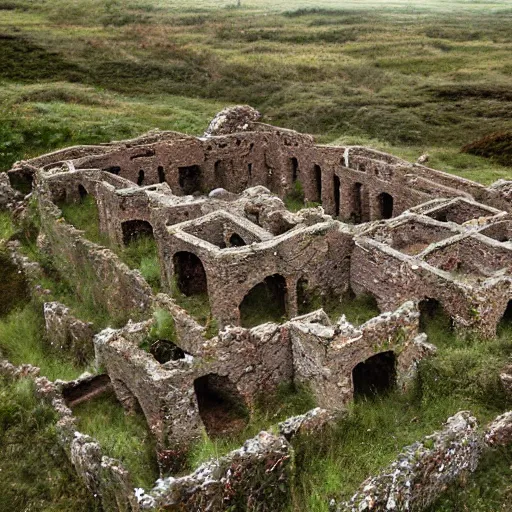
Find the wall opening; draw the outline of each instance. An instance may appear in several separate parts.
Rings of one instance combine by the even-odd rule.
[[[119,175],[121,171],[121,167],[117,166],[111,166],[103,169],[104,172],[107,172],[111,174],[118,175]]]
[[[292,183],[296,182],[298,178],[299,168],[298,160],[295,156],[290,159],[290,164],[292,175]]]
[[[504,313],[498,325],[497,330],[498,334],[501,334],[504,330],[508,330],[512,333],[512,299],[508,303]]]
[[[186,358],[186,352],[184,351],[172,341],[163,339],[159,339],[151,344],[149,348],[149,351],[155,358],[159,363],[164,364],[170,361],[177,361]]]
[[[377,354],[358,364],[353,370],[352,374],[354,389],[354,398],[361,398],[365,399],[384,394],[394,388],[396,384],[396,358],[393,351],[389,351]]]
[[[200,259],[193,253],[183,251],[175,254],[173,258],[174,270],[176,278],[176,284],[180,292],[186,296],[199,295],[207,293],[207,279],[204,267]]]
[[[322,201],[322,171],[320,166],[315,164],[314,169],[315,191],[316,195],[314,201],[317,202],[321,203]]]
[[[334,215],[335,217],[339,217],[340,213],[340,189],[341,185],[340,178],[336,175],[334,175],[333,185],[334,187]]]
[[[164,166],[158,166],[157,170],[159,183],[163,183],[166,182],[165,171],[163,167]]]
[[[200,416],[202,421],[209,436],[213,437],[218,436],[223,436],[242,431],[248,423],[249,417],[249,413],[245,401],[228,377],[215,374],[209,374],[194,380],[194,388]]]
[[[418,309],[420,313],[419,327],[421,331],[426,331],[433,328],[448,332],[453,330],[453,323],[451,318],[447,313],[442,305],[438,300],[431,298],[425,298],[418,303]]]
[[[240,311],[241,325],[245,327],[252,327],[267,322],[282,322],[286,315],[286,300],[287,294],[286,281],[284,277],[278,274],[274,274],[255,286],[247,293],[239,307]]]
[[[297,294],[297,311],[299,315],[303,315],[319,309],[323,307],[321,295],[316,290],[311,288],[307,279],[302,276],[297,282],[296,292]]]
[[[230,238],[229,241],[230,246],[235,247],[239,247],[247,245],[246,243],[241,236],[236,233],[233,233]]]
[[[137,181],[137,185],[140,186],[141,186],[144,184],[145,176],[144,170],[139,170]]]
[[[178,171],[179,173],[179,185],[185,195],[191,195],[196,192],[201,192],[201,168],[197,165],[193,165],[191,166],[183,167],[179,167]]]
[[[252,163],[248,163],[248,167],[247,168],[248,172],[248,176],[249,184],[250,184],[252,177],[253,165]]]
[[[378,201],[380,218],[384,219],[388,219],[392,218],[393,214],[394,201],[392,196],[387,193],[381,193],[378,197]]]
[[[88,195],[88,193],[84,186],[80,184],[78,187],[78,191],[81,203]]]
[[[127,245],[131,243],[144,237],[154,237],[153,233],[153,229],[150,223],[146,221],[142,220],[130,220],[122,223],[123,244]]]

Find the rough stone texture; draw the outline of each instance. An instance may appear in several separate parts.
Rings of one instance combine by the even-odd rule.
[[[336,326],[322,325],[315,321],[311,322],[308,317],[297,319],[287,324],[293,349],[294,373],[295,381],[305,383],[311,388],[320,407],[331,410],[343,410],[347,403],[352,399],[354,391],[353,378],[353,369],[360,363],[377,354],[392,351],[396,356],[397,381],[404,384],[413,376],[417,361],[430,354],[433,348],[425,346],[423,337],[418,339],[418,324],[419,314],[412,302],[408,302],[392,313],[385,313],[367,322],[360,327],[356,327],[349,323],[342,317]]]
[[[200,512],[204,511],[219,512],[231,509],[236,510],[270,511],[279,510],[287,499],[287,489],[291,471],[290,448],[285,439],[266,432],[261,432],[258,436],[245,442],[243,447],[218,460],[203,464],[192,474],[178,478],[167,478],[158,482],[157,486],[146,494],[139,492],[139,502],[142,509],[153,509],[161,507],[171,511],[181,511]]]
[[[7,174],[3,172],[0,172],[0,210],[12,210],[15,206],[16,201],[20,201],[23,197],[20,193],[13,189],[11,185]]]
[[[298,435],[306,435],[319,434],[326,426],[330,424],[339,417],[331,412],[320,408],[315,408],[305,414],[289,418],[283,422],[279,423],[278,427],[281,435],[282,435],[288,440]]]
[[[56,348],[66,351],[74,355],[78,362],[82,364],[90,360],[94,352],[93,340],[94,334],[92,323],[86,323],[76,318],[71,314],[70,309],[58,302],[49,302],[43,304],[43,312],[45,320],[46,331],[51,344]]]
[[[512,441],[512,410],[499,416],[488,425],[485,432],[484,439],[487,445],[493,447],[509,445]]]
[[[248,130],[252,123],[257,121],[261,118],[261,114],[256,110],[249,106],[226,107],[214,117],[205,133],[205,136],[214,136],[231,134]]]
[[[482,449],[482,442],[477,430],[477,420],[467,411],[463,411],[448,419],[443,430],[428,436],[422,441],[405,448],[395,461],[378,476],[367,479],[350,501],[333,507],[337,512],[388,511],[419,511],[425,508],[444,492],[447,486],[466,473],[474,471],[479,461]]]

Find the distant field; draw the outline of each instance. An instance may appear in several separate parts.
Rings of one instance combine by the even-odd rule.
[[[414,160],[425,151],[431,155],[430,165],[487,183],[512,174],[512,170],[493,161],[460,153],[461,147],[492,133],[512,130],[512,3],[508,1],[364,1],[242,0],[242,9],[235,8],[235,0],[166,1],[162,0],[78,0],[0,0],[0,169],[8,169],[15,160],[74,143],[90,143],[131,136],[154,127],[200,134],[214,113],[227,104],[248,103],[262,110],[268,122],[315,134],[320,142],[342,142],[368,144]]]

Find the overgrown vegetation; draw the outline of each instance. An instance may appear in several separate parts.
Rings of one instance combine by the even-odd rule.
[[[124,410],[113,394],[107,393],[74,407],[74,413],[79,419],[79,428],[81,432],[88,434],[97,440],[107,455],[121,461],[129,470],[137,487],[151,488],[158,477],[158,468],[156,460],[156,450],[154,437],[149,430],[146,420],[142,412],[131,415],[125,414]]]
[[[512,131],[508,132],[501,132],[492,134],[482,138],[463,147],[462,151],[467,153],[492,159],[502,164],[503,165],[512,167]]]
[[[116,251],[120,257],[130,268],[139,270],[144,278],[152,288],[155,293],[159,292],[161,288],[160,266],[158,256],[158,252],[156,243],[154,237],[142,235],[138,237],[122,249]]]
[[[63,451],[59,448],[55,427],[57,419],[54,410],[35,398],[33,382],[27,379],[9,383],[0,377],[0,456],[0,510],[29,510],[35,512],[67,512],[71,510],[78,512],[93,512],[99,509],[90,493],[79,481],[74,468]]]
[[[439,348],[437,356],[421,362],[417,382],[408,393],[393,392],[388,395],[351,404],[348,416],[319,439],[296,441],[298,453],[296,460],[299,473],[293,493],[291,510],[304,510],[328,512],[329,497],[349,499],[358,486],[369,476],[376,474],[397,456],[402,448],[440,428],[448,417],[461,410],[471,410],[483,425],[511,406],[500,384],[498,371],[508,362],[512,352],[512,326],[503,329],[497,340],[460,339],[448,328],[443,316],[433,319],[427,327],[429,340]],[[496,463],[492,462],[494,454],[486,457],[480,470],[432,507],[431,512],[447,510],[493,512],[506,509],[509,497],[509,485],[491,489],[492,483],[507,482],[511,475],[509,450],[498,451]],[[491,498],[487,502],[484,496]]]
[[[79,3],[11,0],[0,21],[0,99],[3,121],[0,130],[0,168],[9,168],[14,161],[63,146],[127,138],[154,127],[200,134],[213,114],[226,104],[245,103],[257,107],[274,123],[318,135],[322,142],[350,140],[393,152],[413,161],[428,150],[431,165],[488,183],[511,172],[497,163],[469,155],[460,156],[460,147],[492,133],[511,131],[509,26],[512,13],[506,0],[455,2],[396,2],[391,6],[375,0],[344,3],[342,9],[332,0],[290,2],[259,0],[238,9],[226,9],[231,4],[208,0],[171,4],[153,0],[125,3],[85,0]]]
[[[188,459],[188,469],[195,469],[203,462],[212,458],[218,459],[233,450],[240,448],[246,439],[253,437],[263,430],[275,431],[278,423],[290,417],[304,413],[315,407],[315,401],[307,386],[288,384],[282,384],[275,392],[262,395],[257,399],[249,422],[243,430],[235,435],[221,438],[217,437],[212,439],[204,433],[203,438],[190,448]]]
[[[89,240],[100,245],[109,245],[108,238],[101,233],[100,229],[98,208],[94,196],[89,194],[80,201],[75,203],[69,202],[65,202],[58,205],[61,210],[63,218],[77,229],[84,231],[84,236]]]
[[[78,365],[71,354],[61,347],[54,346],[50,340],[46,338],[44,320],[42,312],[42,304],[33,301],[21,309],[15,310],[6,316],[0,319],[0,351],[10,362],[16,365],[28,363],[41,368],[41,374],[51,379],[74,380],[88,368]]]

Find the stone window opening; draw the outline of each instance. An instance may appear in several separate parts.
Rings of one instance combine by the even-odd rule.
[[[111,167],[104,168],[103,171],[108,173],[113,174],[117,176],[119,175],[121,171],[121,167],[117,166],[109,166]]]
[[[341,185],[340,178],[336,175],[334,175],[333,185],[334,189],[334,217],[339,217],[340,213],[340,189]]]
[[[378,197],[379,214],[381,219],[389,219],[393,217],[394,199],[390,194],[383,192]]]
[[[385,394],[393,389],[396,385],[396,357],[393,351],[388,351],[377,354],[358,364],[352,371],[352,375],[354,390],[354,399],[370,399],[377,396]]]
[[[232,247],[241,247],[247,245],[246,243],[241,236],[236,233],[234,233],[230,236],[229,241],[229,246]]]
[[[315,186],[316,196],[315,201],[317,202],[321,202],[322,200],[322,171],[320,166],[315,164],[314,169],[314,174]]]
[[[137,181],[137,185],[140,186],[142,186],[144,183],[145,178],[145,174],[144,170],[139,170]]]
[[[180,360],[185,359],[187,353],[172,341],[164,339],[159,339],[150,344],[149,351],[153,356],[160,364],[164,364],[170,361],[176,361]]]
[[[80,202],[83,202],[88,195],[88,193],[84,186],[80,184],[79,186],[78,184],[78,191],[80,199]]]
[[[425,331],[433,324],[447,331],[453,331],[453,323],[451,317],[446,312],[443,306],[438,300],[431,298],[425,298],[418,303],[418,309],[420,313],[419,325],[420,331]]]
[[[180,167],[178,168],[179,180],[179,185],[185,195],[191,195],[195,193],[201,191],[201,168],[197,165],[191,165],[193,166]]]
[[[122,223],[121,228],[122,226],[123,242],[125,245],[129,245],[131,243],[144,237],[149,237],[154,238],[153,230],[152,226],[149,222],[142,220],[130,220]]]
[[[502,317],[498,325],[498,335],[503,329],[508,329],[512,331],[512,300],[509,300],[509,301]]]
[[[292,183],[296,182],[298,178],[299,168],[298,160],[295,156],[290,159],[290,163],[292,174]]]
[[[159,183],[165,183],[166,181],[165,171],[163,166],[158,166],[157,170]]]
[[[252,175],[253,165],[252,163],[248,163],[248,177],[250,181],[252,179]]]
[[[244,327],[252,327],[263,323],[270,322],[281,323],[286,317],[286,310],[287,292],[286,281],[284,277],[278,274],[267,277],[248,292],[242,301],[239,308],[240,312],[241,324]]]
[[[245,401],[234,384],[230,381],[228,377],[215,374],[209,374],[199,378],[194,381],[194,388],[200,416],[209,437],[223,436],[242,431],[248,423],[249,417],[249,412]]]
[[[184,251],[176,253],[173,257],[174,273],[178,290],[186,296],[207,294],[207,279],[205,270],[202,261],[194,254],[189,252]]]

